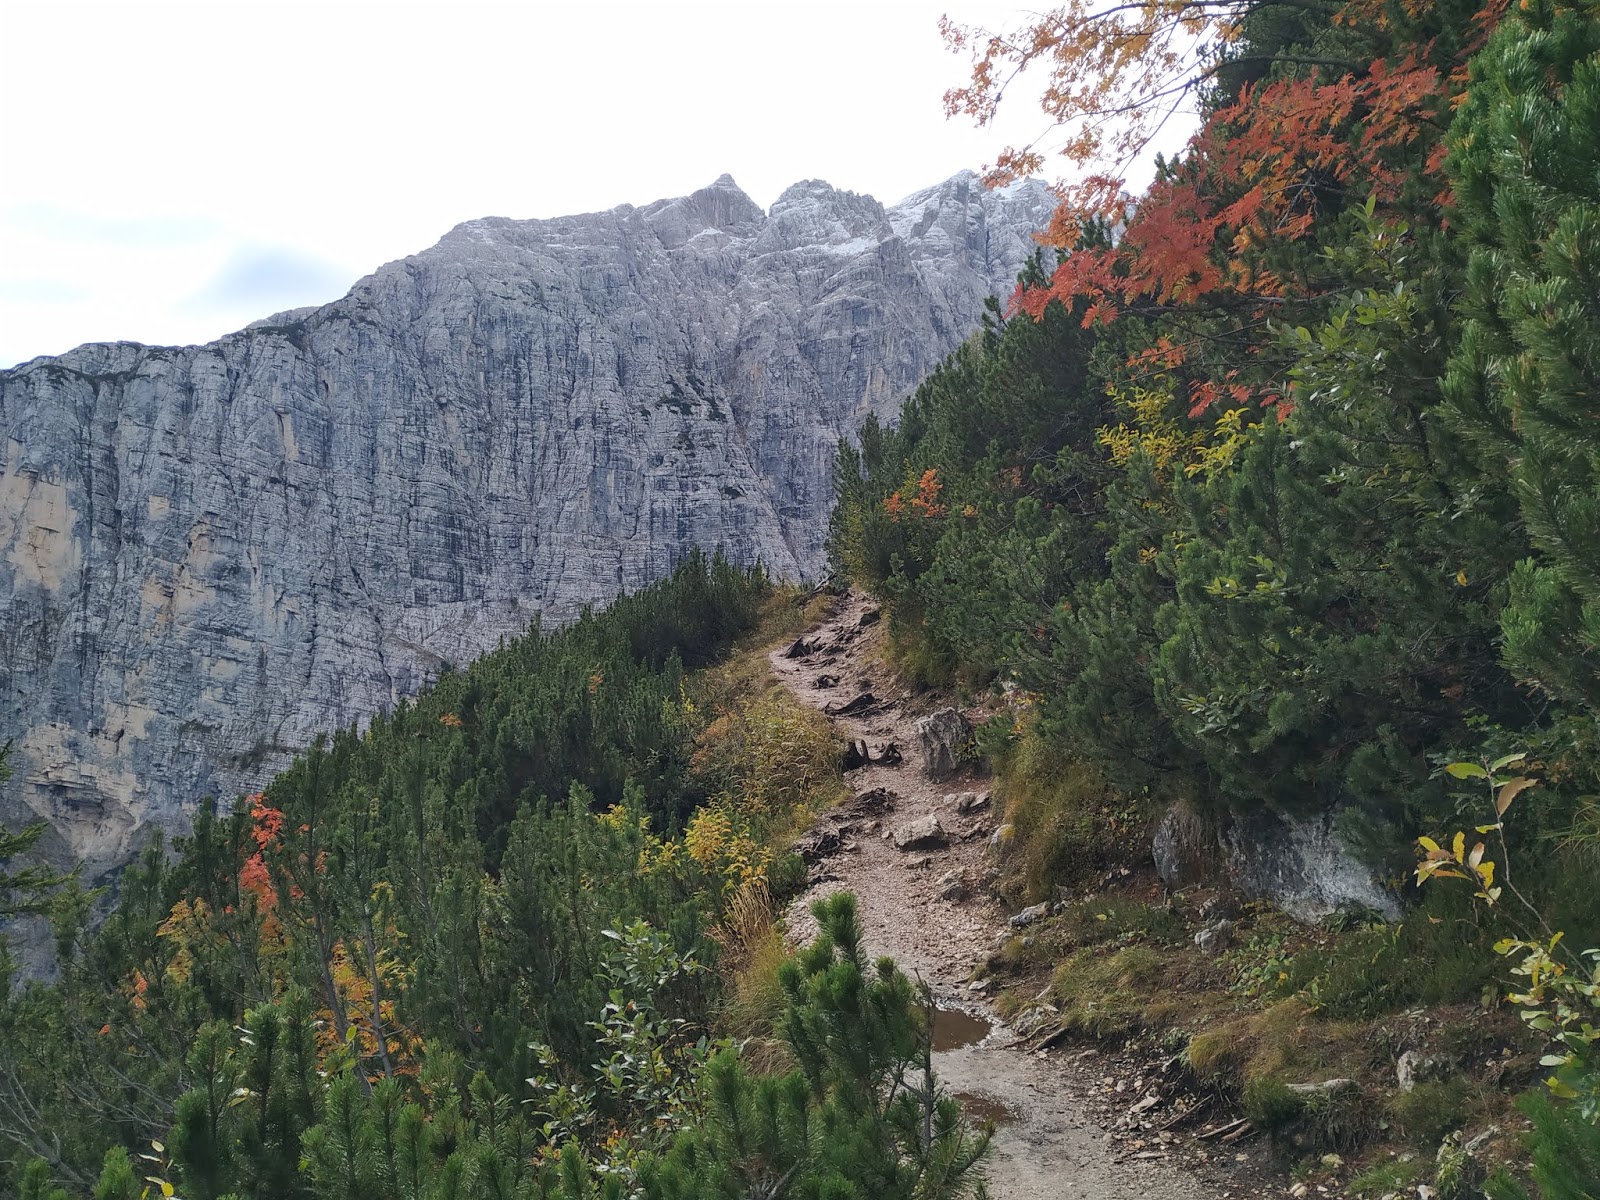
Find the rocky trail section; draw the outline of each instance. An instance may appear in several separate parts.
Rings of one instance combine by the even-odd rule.
[[[893,678],[874,652],[883,632],[872,600],[851,592],[821,624],[770,657],[773,673],[799,700],[829,714],[851,747],[845,764],[855,798],[821,816],[796,848],[810,864],[810,887],[787,914],[792,937],[810,934],[810,902],[839,890],[855,892],[870,952],[892,955],[906,971],[929,983],[940,1011],[935,1018],[935,1062],[942,1082],[976,1116],[997,1121],[988,1183],[995,1200],[1219,1200],[1282,1192],[1255,1179],[1252,1147],[1220,1143],[1238,1131],[1201,1126],[1176,1134],[1161,1126],[1189,1123],[1155,1111],[1163,1082],[1144,1066],[1089,1047],[1065,1052],[1000,1022],[971,978],[974,966],[1028,920],[1029,909],[1010,918],[988,895],[989,844],[997,829],[985,783],[962,766],[958,750],[981,713],[930,707]]]

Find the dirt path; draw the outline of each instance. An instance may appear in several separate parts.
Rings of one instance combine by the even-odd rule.
[[[790,932],[799,939],[809,935],[811,900],[841,890],[855,891],[870,951],[892,955],[904,969],[928,982],[943,1013],[935,1025],[936,1067],[943,1083],[975,1112],[998,1120],[988,1174],[994,1200],[1212,1200],[1257,1194],[1244,1178],[1228,1178],[1233,1158],[1201,1176],[1178,1165],[1190,1157],[1177,1139],[1121,1136],[1097,1123],[1091,1098],[1126,1083],[1096,1070],[1093,1050],[1069,1056],[1019,1049],[1017,1034],[1003,1025],[967,982],[975,965],[1008,934],[1007,917],[983,887],[991,810],[957,811],[962,792],[984,794],[985,782],[962,776],[935,783],[923,771],[914,724],[924,712],[878,662],[873,650],[883,634],[870,598],[847,593],[828,618],[801,639],[817,649],[793,659],[782,648],[771,655],[773,673],[802,702],[827,711],[869,692],[876,701],[860,714],[831,716],[848,740],[865,741],[874,759],[892,742],[904,757],[900,764],[872,762],[847,773],[857,799],[819,818],[812,835],[839,848],[818,858],[811,887],[789,912]],[[903,851],[886,839],[892,829],[932,812],[950,837],[945,848]],[[970,894],[960,901],[940,897],[958,879]]]

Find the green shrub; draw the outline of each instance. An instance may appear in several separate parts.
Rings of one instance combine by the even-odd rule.
[[[1059,965],[1052,976],[1050,995],[1060,1008],[1062,1025],[1090,1036],[1121,1035],[1150,1024],[1152,986],[1160,978],[1164,964],[1161,954],[1146,946],[1131,946],[1109,954],[1091,948],[1077,951]]]
[[[1009,889],[1017,899],[1037,900],[1051,896],[1056,885],[1082,880],[1135,855],[1144,860],[1146,815],[1141,807],[1110,787],[1098,769],[1063,757],[1060,747],[1029,727],[1007,747],[997,764],[996,799],[1006,820],[1014,826],[1013,871]]]
[[[1483,1188],[1490,1200],[1530,1200],[1530,1195],[1537,1195],[1542,1200],[1593,1200],[1598,1193],[1596,1183],[1600,1178],[1600,1128],[1579,1118],[1572,1106],[1558,1104],[1542,1091],[1524,1096],[1519,1105],[1532,1122],[1533,1128],[1529,1138],[1532,1181],[1537,1188],[1533,1194],[1502,1169]]]
[[[1300,1120],[1306,1109],[1305,1098],[1292,1090],[1283,1081],[1272,1079],[1250,1080],[1246,1085],[1241,1101],[1244,1114],[1256,1128],[1270,1135],[1279,1135]]]
[[[1461,1126],[1467,1116],[1467,1097],[1459,1081],[1430,1081],[1416,1084],[1411,1091],[1398,1093],[1388,1102],[1391,1118],[1407,1139],[1420,1146],[1435,1147],[1445,1134]]]
[[[1489,949],[1498,933],[1493,925],[1480,925],[1465,889],[1438,888],[1427,893],[1423,904],[1397,925],[1362,929],[1342,935],[1326,947],[1318,946],[1299,953],[1285,965],[1281,993],[1303,993],[1329,1016],[1346,1019],[1366,1018],[1411,1007],[1449,1004],[1478,1000],[1497,980],[1498,963]]]
[[[1059,916],[1053,931],[1069,945],[1083,946],[1118,941],[1146,940],[1159,945],[1174,945],[1184,941],[1186,932],[1181,918],[1165,906],[1153,906],[1129,898],[1110,896],[1097,896],[1071,903]]]
[[[1373,1166],[1352,1178],[1346,1190],[1356,1197],[1378,1197],[1390,1193],[1407,1193],[1426,1177],[1425,1163],[1410,1154],[1406,1157],[1397,1158]]]

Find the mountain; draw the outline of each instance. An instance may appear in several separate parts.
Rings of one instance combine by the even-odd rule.
[[[0,372],[0,739],[14,739],[13,776],[0,795],[0,819],[48,818],[53,857],[87,861],[90,877],[123,861],[154,826],[181,831],[203,795],[231,796],[258,786],[316,734],[397,704],[447,665],[463,663],[538,619],[553,624],[663,575],[691,546],[715,547],[796,578],[821,567],[835,443],[871,413],[890,419],[903,395],[978,325],[986,296],[1008,293],[1054,200],[1037,182],[989,193],[965,172],[892,206],[812,180],[794,185],[765,213],[726,176],[690,196],[553,220],[478,219],[458,226],[428,251],[380,268],[335,303],[275,315],[203,347],[96,344]]]

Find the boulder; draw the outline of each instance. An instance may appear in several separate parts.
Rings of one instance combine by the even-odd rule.
[[[937,781],[953,776],[959,768],[963,749],[972,732],[970,724],[962,713],[954,708],[945,708],[918,720],[915,727],[923,760],[923,769],[930,779]]]
[[[896,828],[893,835],[893,841],[896,848],[907,851],[942,848],[948,844],[948,836],[936,814],[929,813]]]
[[[1311,924],[1344,909],[1368,912],[1387,921],[1399,918],[1398,900],[1353,853],[1338,834],[1335,811],[1298,815],[1258,806],[1212,817],[1180,803],[1166,811],[1151,841],[1152,857],[1164,884],[1173,891],[1197,885],[1227,887],[1250,899],[1266,901],[1297,920]]]

